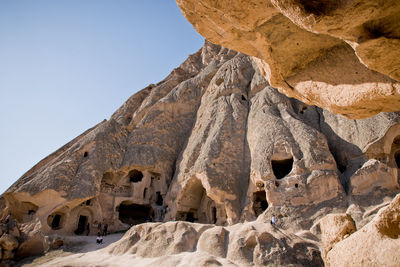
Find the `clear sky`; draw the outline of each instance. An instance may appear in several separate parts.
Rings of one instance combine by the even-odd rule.
[[[151,83],[157,83],[168,75],[171,71],[202,46],[204,40],[184,18],[174,0],[0,0],[0,189],[1,194],[24,173],[45,157],[84,131],[110,116],[128,97]]]

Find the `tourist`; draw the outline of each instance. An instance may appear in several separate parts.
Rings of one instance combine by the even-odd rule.
[[[272,215],[271,221],[271,225],[275,226],[276,224],[276,220],[274,215]]]
[[[103,236],[106,236],[107,234],[108,228],[108,224],[105,224],[103,230]]]
[[[99,222],[97,227],[99,232],[101,231],[101,226],[103,225]]]
[[[90,225],[91,224],[87,223],[86,232],[87,237],[88,236],[90,232]]]
[[[99,231],[97,235],[96,242],[98,244],[102,244],[103,242],[103,238],[100,233]]]

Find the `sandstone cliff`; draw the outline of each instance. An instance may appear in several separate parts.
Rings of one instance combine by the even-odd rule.
[[[159,222],[174,220],[187,222],[139,225],[131,229],[120,243],[106,252],[113,254],[134,254],[141,257],[151,257],[192,252],[192,256],[203,260],[216,252],[222,264],[251,265],[274,263],[278,264],[321,265],[323,261],[318,250],[324,231],[320,219],[331,213],[349,213],[359,228],[370,222],[380,208],[399,192],[400,140],[400,113],[383,113],[363,120],[351,120],[285,96],[269,85],[254,59],[243,54],[206,42],[204,46],[161,82],[147,87],[131,97],[109,119],[90,129],[41,161],[24,175],[2,195],[7,203],[3,217],[10,212],[22,231],[21,242],[28,240],[38,231],[48,236],[86,233],[88,224],[90,234],[96,234],[98,224],[107,225],[109,231],[127,230],[133,225],[148,221]],[[149,249],[157,242],[166,242],[157,254]],[[269,226],[271,215],[277,216],[277,228]],[[206,245],[215,245],[215,251]],[[170,267],[176,262],[171,258]]]
[[[212,42],[258,58],[258,63],[269,82],[287,96],[294,97],[308,104],[317,105],[350,118],[365,118],[383,111],[400,111],[400,4],[397,0],[385,1],[364,0],[348,1],[281,0],[253,0],[249,1],[176,0],[185,16],[198,32]]]

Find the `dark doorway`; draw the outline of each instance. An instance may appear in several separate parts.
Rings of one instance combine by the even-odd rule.
[[[268,203],[266,199],[266,195],[265,191],[258,191],[253,193],[253,210],[255,214],[257,217],[265,211],[268,207]]]
[[[134,204],[126,203],[122,202],[118,208],[119,216],[119,220],[124,223],[132,225],[143,223],[147,221],[151,221],[151,217],[153,212],[151,206]]]
[[[212,210],[212,220],[213,224],[216,224],[217,220],[217,211],[216,207],[213,207]]]
[[[194,222],[195,221],[194,214],[193,212],[188,212],[186,215],[186,221],[190,222]]]
[[[134,183],[142,181],[143,175],[143,173],[142,172],[135,169],[133,170],[131,170],[128,175],[130,180],[130,182],[133,182]]]
[[[80,235],[84,233],[86,225],[87,225],[87,220],[88,220],[87,216],[82,216],[82,214],[79,218],[78,223],[78,227],[75,231],[75,234]]]
[[[51,228],[54,230],[60,229],[61,216],[60,214],[56,214],[53,218],[51,225]]]
[[[394,154],[395,161],[398,169],[399,167],[400,169],[400,150],[398,151]]]
[[[157,196],[156,203],[156,205],[161,206],[163,205],[163,199],[160,192],[156,192]]]
[[[271,163],[273,171],[274,174],[277,179],[281,179],[291,172],[293,165],[293,158],[288,158],[290,159],[280,160],[271,160]]]

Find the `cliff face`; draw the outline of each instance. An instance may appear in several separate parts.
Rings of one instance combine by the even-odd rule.
[[[385,1],[364,0],[348,1],[278,0],[256,0],[246,1],[176,0],[185,16],[198,32],[212,42],[256,57],[263,74],[271,84],[287,96],[294,97],[310,105],[316,105],[350,118],[365,118],[383,112],[400,111],[400,4],[397,0]]]
[[[94,234],[98,223],[107,224],[109,231],[119,231],[147,221],[185,221],[205,224],[176,223],[138,226],[120,243],[121,247],[110,250],[110,254],[133,253],[145,257],[155,257],[148,250],[126,250],[122,248],[141,242],[139,247],[152,248],[152,242],[165,241],[165,254],[192,252],[202,247],[199,260],[207,253],[212,253],[207,247],[207,242],[213,243],[222,252],[217,255],[239,265],[277,263],[286,264],[297,263],[298,247],[304,247],[308,254],[299,254],[304,260],[303,264],[322,264],[318,249],[321,234],[319,220],[327,214],[349,211],[358,226],[366,225],[378,211],[370,209],[394,196],[399,190],[400,138],[400,113],[384,113],[362,120],[351,120],[285,96],[269,85],[254,59],[243,54],[206,42],[204,46],[161,82],[147,87],[131,97],[110,118],[84,133],[37,164],[3,194],[6,201],[6,209],[26,232],[39,230],[46,235],[82,234],[86,232],[88,223]],[[267,225],[272,215],[278,219],[280,232]],[[182,238],[182,242],[170,245],[168,235],[157,234],[171,232],[173,239]],[[271,240],[275,247],[268,255],[263,252]],[[231,239],[222,242],[228,232]],[[153,237],[146,237],[150,231]]]

